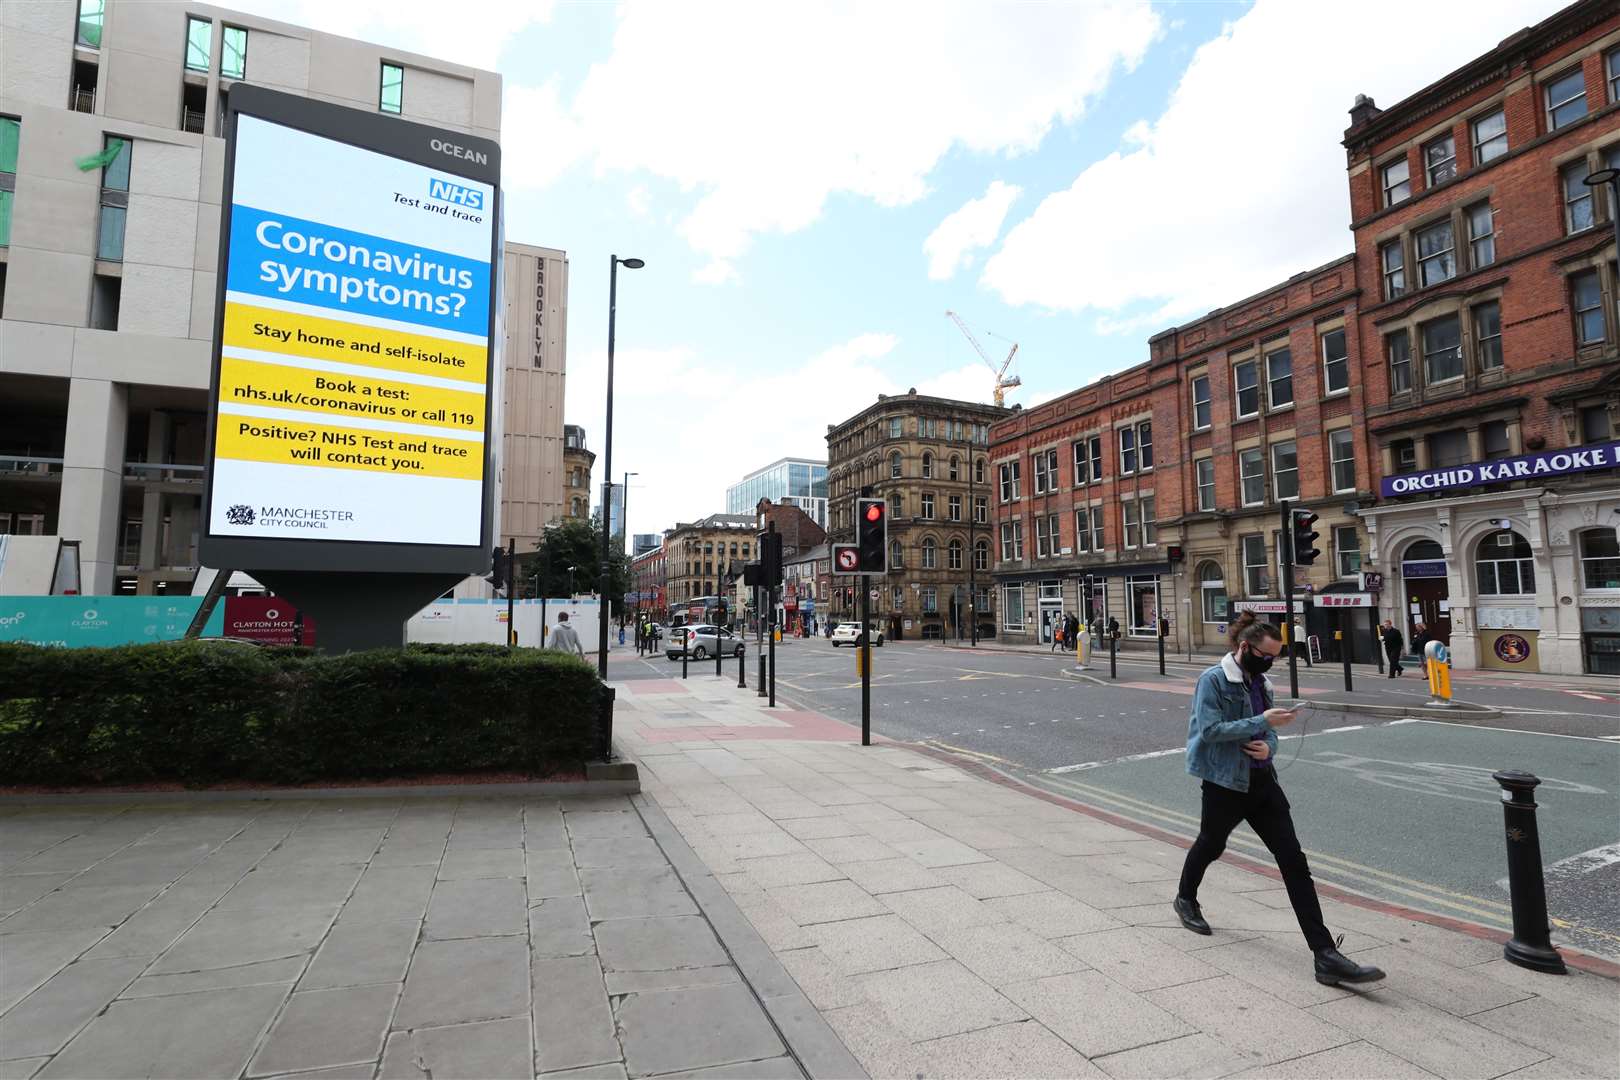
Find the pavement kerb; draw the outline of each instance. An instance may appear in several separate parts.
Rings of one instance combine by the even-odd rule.
[[[630,798],[665,857],[765,1012],[785,1047],[809,1079],[828,1078],[863,1080],[868,1074],[795,980],[700,857],[692,849],[655,800],[639,792]]]
[[[1384,705],[1325,701],[1312,698],[1308,699],[1296,699],[1295,703],[1326,711],[1345,712],[1362,712],[1374,715],[1403,717],[1410,716],[1429,718],[1458,720],[1471,719],[1498,719],[1505,715],[1504,711],[1486,706],[1457,701],[1453,706],[1437,706],[1426,703],[1419,705]]]
[[[966,759],[946,751],[913,743],[892,743],[920,754],[952,765],[970,774],[1052,804],[1067,808],[1108,823],[1186,849],[1191,847],[1192,839],[1111,811],[1031,785],[987,763]],[[1338,886],[1318,881],[1316,886],[1320,895],[1379,913],[1393,915],[1504,945],[1512,935],[1493,928],[1384,901]],[[1567,965],[1601,977],[1620,980],[1620,963],[1595,956],[1567,946],[1558,946]],[[1229,849],[1222,856],[1223,862],[1282,884],[1281,874],[1277,867],[1248,858]]]

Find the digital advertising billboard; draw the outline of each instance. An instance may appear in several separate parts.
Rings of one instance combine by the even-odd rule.
[[[477,572],[489,565],[495,413],[493,351],[500,259],[498,146],[488,140],[244,85],[230,92],[203,562],[247,569]]]

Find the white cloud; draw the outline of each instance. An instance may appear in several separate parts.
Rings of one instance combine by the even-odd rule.
[[[1388,106],[1490,48],[1515,28],[1534,23],[1557,7],[1546,0],[1476,0],[1460,22],[1454,6],[1379,0],[1347,20],[1339,8],[1291,0],[1262,0],[1197,51],[1164,112],[1150,125],[1131,128],[1122,149],[1084,168],[1069,189],[1051,195],[1008,232],[1001,248],[987,262],[981,280],[1009,302],[1068,311],[1118,312],[1134,305],[1153,304],[1156,326],[1230,302],[1351,250],[1345,158],[1339,140],[1356,94],[1365,91]],[[1388,48],[1388,28],[1396,24],[1405,40],[1426,42],[1423,49]],[[1103,332],[1116,331],[1149,316],[1131,311],[1126,319],[1102,323]],[[1336,58],[1354,58],[1354,63],[1323,61],[1324,41]]]
[[[610,57],[590,69],[568,111],[574,126],[588,134],[590,146],[577,150],[600,170],[650,174],[673,182],[697,199],[679,230],[696,251],[712,259],[736,259],[759,233],[797,231],[816,221],[830,195],[849,194],[887,206],[907,204],[927,194],[929,175],[953,147],[977,153],[1016,154],[1034,149],[1054,123],[1076,120],[1118,69],[1135,66],[1160,29],[1157,14],[1138,0],[1012,5],[907,2],[819,4],[812,9],[729,0],[674,4],[633,1],[621,6]],[[545,132],[514,124],[512,140],[541,139]],[[529,180],[509,173],[508,184],[527,185]]]
[[[928,278],[935,280],[947,280],[970,262],[973,251],[992,245],[997,238],[1007,213],[1022,191],[1020,187],[995,180],[989,186],[983,196],[969,201],[945,218],[925,240],[923,248],[929,259]]]
[[[650,195],[645,185],[636,185],[626,195],[627,206],[633,215],[640,217],[648,217],[650,206]]]
[[[693,280],[700,283],[709,284],[723,284],[739,280],[739,276],[733,263],[726,259],[714,258],[694,272]]]
[[[550,22],[556,0],[457,0],[452,9],[435,0],[239,0],[230,6],[272,18],[483,69],[494,70],[505,42],[531,25]]]

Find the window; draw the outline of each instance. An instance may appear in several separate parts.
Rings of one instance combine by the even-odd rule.
[[[1406,331],[1402,330],[1387,337],[1386,342],[1389,359],[1390,389],[1391,394],[1409,392],[1412,388],[1411,357],[1409,338]]]
[[[1414,238],[1419,264],[1419,287],[1426,287],[1446,281],[1455,276],[1454,241],[1451,223],[1449,218],[1428,228],[1416,231]]]
[[[1050,541],[1049,517],[1045,515],[1036,516],[1034,523],[1035,528],[1036,558],[1045,558],[1056,552]]]
[[[1382,182],[1385,207],[1394,206],[1410,197],[1410,173],[1408,160],[1403,157],[1384,166],[1382,170]]]
[[[1291,352],[1286,347],[1266,354],[1266,360],[1269,408],[1276,409],[1293,403]]]
[[[1121,507],[1121,519],[1122,523],[1123,547],[1127,549],[1134,549],[1140,546],[1140,526],[1139,507],[1134,499],[1123,500]]]
[[[1022,560],[1023,556],[1022,538],[1022,522],[1015,521],[1001,524],[1001,561],[1011,561]]]
[[[895,611],[899,611],[903,610],[904,604],[904,589],[900,586],[896,586],[891,588],[891,609]]]
[[[1342,393],[1349,389],[1350,370],[1346,342],[1346,334],[1342,328],[1325,333],[1322,337],[1322,352],[1324,368],[1324,385],[1328,394]]]
[[[1127,578],[1127,586],[1129,601],[1128,620],[1130,636],[1154,638],[1158,637],[1159,600],[1157,575],[1134,575]]]
[[[1333,531],[1337,576],[1343,578],[1354,577],[1361,571],[1361,556],[1360,535],[1356,526],[1336,526]]]
[[[1328,437],[1330,465],[1334,492],[1355,492],[1356,485],[1353,432],[1347,428],[1331,432]]]
[[[1211,402],[1209,377],[1204,375],[1193,377],[1191,385],[1194,425],[1195,429],[1203,429],[1211,426]]]
[[[1240,451],[1240,472],[1243,506],[1262,505],[1265,500],[1265,488],[1264,461],[1262,453],[1257,447]]]
[[[1416,449],[1414,439],[1401,439],[1393,441],[1390,445],[1395,474],[1406,474],[1416,471]]]
[[[990,542],[982,539],[975,542],[974,553],[974,569],[980,571],[986,571],[989,566]]]
[[[1508,424],[1505,420],[1487,421],[1481,428],[1481,438],[1483,455],[1488,460],[1494,460],[1511,456],[1512,452],[1508,429]]]
[[[1385,299],[1393,299],[1403,295],[1406,290],[1403,247],[1399,239],[1385,244],[1380,249],[1383,274]]]
[[[210,55],[212,35],[212,26],[211,21],[194,17],[188,17],[186,31],[185,68],[191,71],[208,72],[210,65]]]
[[[984,484],[986,481],[986,462],[982,459],[976,459],[973,465],[974,482],[978,484]]]
[[[1020,499],[1020,462],[1014,461],[1001,464],[999,468],[999,478],[1000,498],[1003,503]]]
[[[1585,160],[1580,160],[1565,167],[1561,172],[1566,219],[1566,229],[1569,234],[1593,227],[1595,223],[1593,188],[1585,183],[1589,170]]]
[[[1276,500],[1280,501],[1299,498],[1299,483],[1297,445],[1293,439],[1272,444],[1271,448],[1273,480]]]
[[[1602,344],[1606,329],[1598,274],[1597,270],[1588,270],[1574,275],[1571,280],[1576,336],[1578,346]]]
[[[888,437],[892,439],[902,437],[903,431],[903,422],[901,418],[897,417],[891,417],[888,422]]]
[[[1155,498],[1151,496],[1145,496],[1140,499],[1143,541],[1143,546],[1156,546],[1156,525]]]
[[[956,455],[952,455],[949,459],[948,466],[948,479],[952,481],[959,481],[960,460]]]
[[[1548,131],[1557,130],[1585,116],[1587,112],[1584,74],[1579,66],[1545,84],[1545,101],[1548,117]]]
[[[1499,302],[1493,301],[1475,306],[1472,310],[1472,321],[1478,370],[1482,372],[1500,369],[1503,364]]]
[[[91,49],[99,49],[101,44],[105,5],[105,0],[80,0],[78,10],[76,45]]]
[[[104,136],[104,142],[100,214],[98,233],[97,259],[121,262],[123,255],[125,227],[127,213],[131,152],[130,141],[116,136]]]
[[[952,539],[948,545],[948,570],[960,570],[962,566],[964,545],[960,539]]]
[[[1612,428],[1607,407],[1602,405],[1584,406],[1580,410],[1581,444],[1591,444],[1609,441],[1612,436]]]
[[[904,567],[903,546],[899,540],[893,540],[890,542],[889,565],[891,568]]]
[[[1476,572],[1477,590],[1480,596],[1522,596],[1535,594],[1534,560],[1530,545],[1520,534],[1511,530],[1506,530],[1486,536],[1480,543],[1476,556]]]
[[[14,118],[0,116],[0,247],[9,246],[9,238],[14,201],[15,177],[20,137],[20,121]]]
[[[1225,623],[1228,617],[1228,600],[1221,568],[1213,562],[1205,562],[1199,566],[1198,577],[1202,599],[1201,603],[1202,621],[1207,624]]]
[[[402,113],[403,70],[401,66],[384,62],[381,66],[379,101],[379,111],[397,114]]]
[[[897,479],[902,477],[902,456],[898,450],[890,454],[890,475],[891,479]]]
[[[1238,417],[1243,418],[1258,415],[1259,409],[1258,366],[1256,361],[1250,360],[1237,364],[1234,368],[1234,383]]]
[[[1212,458],[1203,458],[1195,462],[1197,491],[1197,503],[1199,511],[1213,511],[1216,505],[1215,484],[1215,466]]]
[[[1454,137],[1449,134],[1424,146],[1424,156],[1426,175],[1426,185],[1432,188],[1454,178],[1456,174],[1456,157]]]
[[[1461,465],[1469,462],[1470,452],[1469,441],[1465,430],[1461,428],[1454,428],[1432,433],[1428,437],[1430,467],[1440,468]]]
[[[1143,421],[1137,425],[1137,437],[1141,468],[1146,471],[1152,469],[1154,464],[1152,441],[1152,430],[1151,421]]]
[[[1103,509],[1100,505],[1091,507],[1092,539],[1092,551],[1099,553],[1104,552],[1105,542],[1105,530]]]
[[[1043,451],[1036,452],[1033,456],[1033,473],[1032,478],[1033,492],[1036,496],[1056,489],[1056,479],[1055,474],[1056,456],[1055,451]]]
[[[1494,235],[1494,212],[1488,203],[1482,203],[1467,209],[1471,267],[1477,269],[1495,263]]]
[[[933,614],[938,612],[936,586],[925,586],[920,590],[921,602],[921,610],[925,613]]]
[[[929,452],[925,451],[922,456],[921,463],[921,474],[923,478],[933,478],[933,455]]]
[[[1020,631],[1024,630],[1023,594],[1022,585],[1003,585],[1002,594],[1002,624],[1004,630]]]
[[[1089,510],[1083,507],[1075,511],[1075,550],[1079,553],[1086,553],[1090,550],[1089,539]]]
[[[1613,103],[1620,102],[1620,48],[1609,52],[1605,58],[1606,72],[1609,101]]]
[[[1130,427],[1119,429],[1118,435],[1120,450],[1120,471],[1122,475],[1134,473],[1137,468],[1137,459],[1136,438],[1134,429]]]
[[[936,568],[937,560],[937,544],[934,538],[927,537],[922,540],[920,547],[921,557],[921,568],[931,570]]]
[[[1504,110],[1498,109],[1472,121],[1473,155],[1475,166],[1482,165],[1505,154],[1508,148],[1505,114]]]
[[[948,520],[954,522],[958,522],[962,521],[962,496],[958,494],[953,494],[948,497]]]
[[[1584,531],[1579,536],[1579,545],[1582,581],[1586,589],[1601,589],[1620,590],[1620,542],[1612,529],[1600,528]]]
[[[245,77],[248,30],[242,28],[226,26],[222,31],[222,44],[220,68],[221,78],[240,79]]]
[[[979,524],[986,524],[988,521],[988,498],[985,496],[974,496],[974,521]]]
[[[1437,319],[1420,327],[1424,357],[1425,384],[1431,385],[1459,378],[1463,375],[1463,366],[1460,344],[1460,321],[1456,315]]]
[[[920,517],[925,520],[932,520],[934,517],[934,494],[931,492],[923,492],[920,496]]]
[[[1259,534],[1242,537],[1245,593],[1251,597],[1263,596],[1268,592],[1269,584],[1267,577],[1267,558],[1264,537]]]
[[[1100,481],[1102,477],[1102,458],[1101,435],[1077,440],[1073,445],[1074,475],[1076,485]]]

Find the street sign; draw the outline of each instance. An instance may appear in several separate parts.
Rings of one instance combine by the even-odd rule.
[[[1362,591],[1371,592],[1382,592],[1384,584],[1382,572],[1363,571],[1358,574],[1359,586]]]
[[[1239,600],[1232,603],[1233,610],[1240,611],[1251,611],[1261,614],[1283,614],[1286,610],[1285,600]],[[1306,597],[1300,596],[1293,599],[1296,610],[1301,608],[1308,602]]]
[[[832,544],[833,558],[833,573],[842,575],[859,576],[882,576],[883,570],[862,571],[861,566],[861,556],[859,544]]]
[[[1370,608],[1376,606],[1373,594],[1365,592],[1358,593],[1328,593],[1318,594],[1314,599],[1316,606],[1324,608]]]

